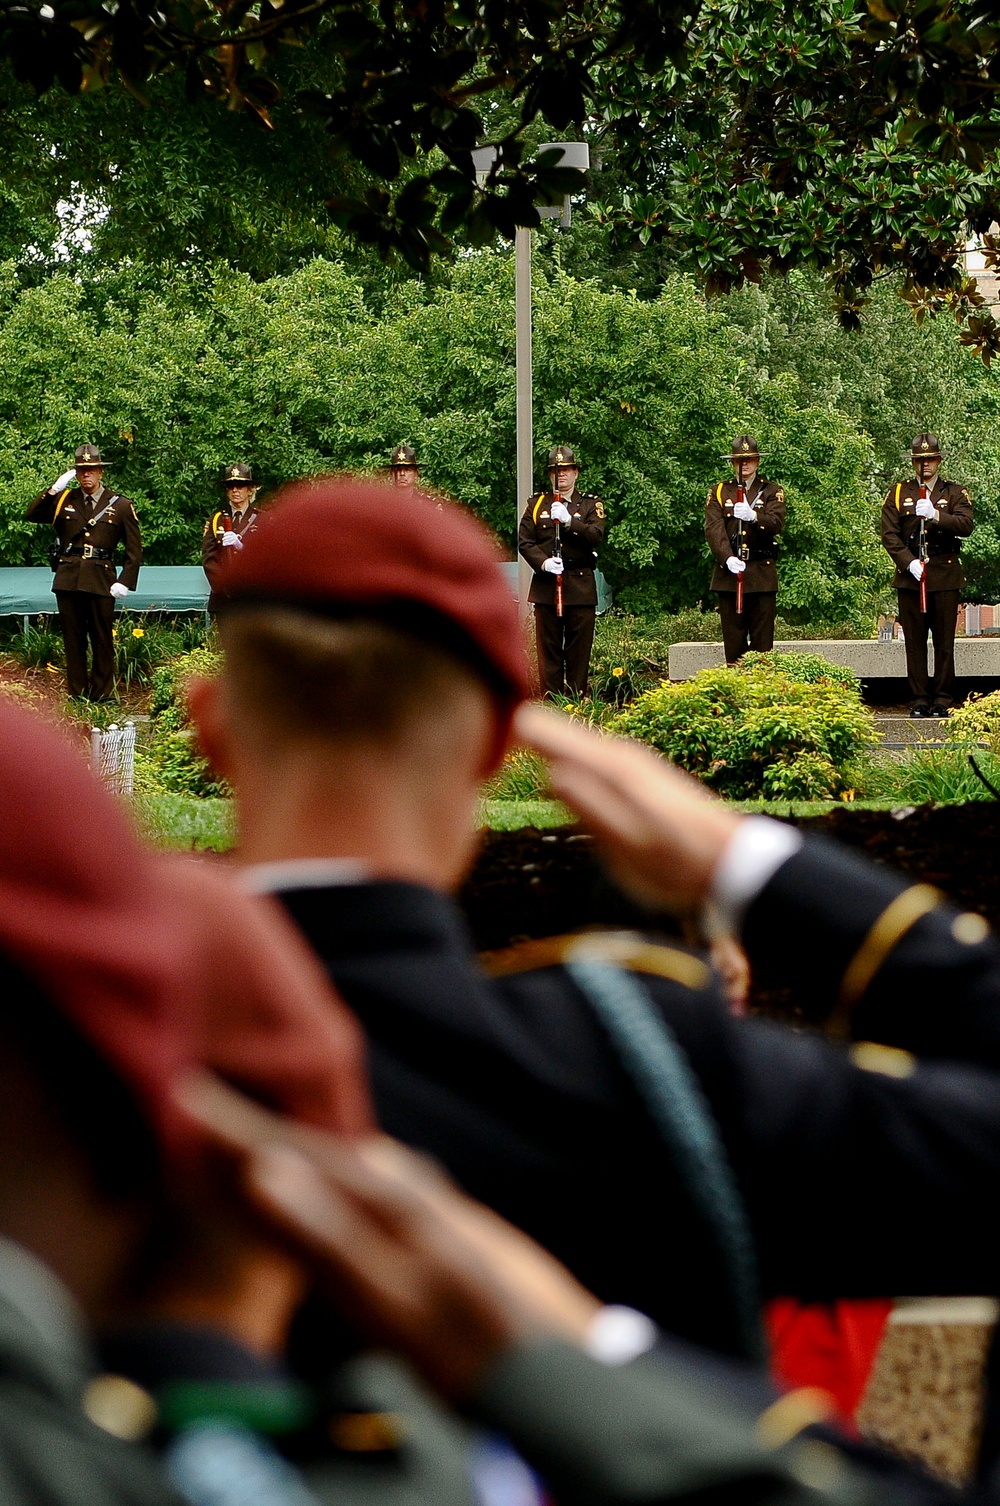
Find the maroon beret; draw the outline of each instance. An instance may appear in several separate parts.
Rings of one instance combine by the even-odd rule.
[[[448,646],[478,669],[504,703],[513,707],[529,694],[528,666],[515,603],[499,565],[498,550],[489,532],[467,509],[417,491],[394,488],[383,481],[346,476],[328,476],[295,481],[276,494],[231,567],[226,583],[227,606],[255,599],[299,605],[330,615],[373,614]]]
[[[202,862],[153,855],[140,845],[124,813],[64,737],[41,718],[0,702],[0,774],[6,803],[0,829],[0,953],[39,987],[51,1007],[69,1021],[130,1088],[169,1152],[190,1144],[193,1129],[174,1103],[174,1088],[181,1074],[198,1065],[211,1068],[272,1106],[321,1127],[359,1133],[371,1127],[360,1030],[330,989],[321,968],[273,903],[244,896]],[[7,1007],[18,1007],[17,989],[6,989]],[[239,940],[228,939],[238,918]]]

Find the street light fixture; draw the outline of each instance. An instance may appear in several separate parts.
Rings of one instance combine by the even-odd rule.
[[[515,541],[519,527],[521,502],[531,494],[534,482],[533,461],[533,377],[532,354],[531,245],[531,228],[518,226],[515,231],[515,292],[516,462]],[[552,165],[586,171],[589,167],[589,145],[585,142],[557,142],[540,145],[539,154],[558,149],[562,154]],[[481,184],[496,162],[497,149],[491,145],[475,149],[472,153],[475,171]],[[532,571],[528,563],[518,556],[518,600],[521,617],[526,617]],[[541,218],[558,218],[562,226],[567,227],[571,224],[571,200],[567,194],[561,204],[537,206]]]

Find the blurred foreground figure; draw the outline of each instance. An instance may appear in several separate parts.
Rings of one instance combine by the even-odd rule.
[[[267,905],[242,901],[248,932],[235,956],[225,928],[233,897],[226,883],[189,865],[154,860],[140,851],[121,814],[49,728],[0,708],[0,768],[11,805],[0,833],[0,939],[8,980],[0,1021],[0,1483],[4,1506],[370,1506],[467,1506],[541,1499],[531,1475],[507,1449],[506,1475],[473,1492],[465,1467],[464,1432],[425,1396],[403,1414],[336,1409],[333,1393],[291,1383],[280,1352],[289,1312],[316,1278],[349,1327],[406,1355],[437,1392],[494,1432],[502,1428],[564,1506],[697,1501],[710,1493],[789,1506],[868,1506],[874,1487],[836,1443],[814,1458],[802,1431],[823,1412],[815,1396],[775,1402],[763,1382],[661,1345],[654,1363],[639,1357],[658,1337],[640,1314],[610,1313],[528,1240],[453,1192],[436,1172],[392,1143],[372,1136],[356,1031],[302,946]],[[95,1368],[87,1329],[129,1326],[158,1364],[151,1388]],[[880,1502],[933,1502],[934,1492],[896,1472],[878,1484]],[[148,1329],[150,1283],[160,1291],[159,1331]],[[69,839],[54,791],[79,812]],[[164,1335],[169,1335],[172,1370],[164,1370]]]
[[[223,679],[194,685],[190,696],[204,746],[237,791],[246,886],[279,894],[365,1027],[378,1117],[386,1130],[442,1160],[466,1189],[539,1240],[603,1301],[629,1304],[678,1334],[732,1353],[761,1353],[760,1298],[785,1295],[813,1298],[991,1290],[1000,1253],[990,1194],[1000,1174],[1000,991],[983,1001],[967,980],[997,957],[978,917],[957,916],[924,888],[892,908],[907,884],[821,843],[806,843],[778,824],[745,822],[647,752],[580,733],[587,756],[621,758],[620,782],[663,772],[697,810],[701,844],[687,863],[657,849],[651,877],[631,885],[660,902],[672,883],[693,909],[718,885],[729,931],[744,929],[749,954],[781,965],[805,998],[839,997],[843,1029],[939,1059],[919,1065],[902,1051],[846,1050],[764,1021],[731,1019],[705,964],[692,953],[619,932],[553,939],[516,949],[485,977],[450,896],[475,857],[478,788],[502,758],[525,683],[517,616],[487,536],[467,513],[445,503],[428,531],[425,500],[372,482],[326,479],[285,489],[238,558],[221,627],[227,662]],[[591,800],[586,766],[575,784],[562,773],[569,754],[556,765],[558,791],[592,822],[618,865],[635,823],[635,794],[608,776]],[[942,974],[911,973],[902,994],[892,986],[896,942],[954,933],[940,965],[955,972],[949,1010],[940,1012]],[[537,709],[519,713],[543,752],[575,729]],[[742,860],[761,832],[766,860]],[[299,543],[308,522],[315,543],[304,558]]]

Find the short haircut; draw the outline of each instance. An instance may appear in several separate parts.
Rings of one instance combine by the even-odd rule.
[[[311,611],[277,604],[239,604],[229,608],[219,622],[228,675],[238,701],[265,723],[283,726],[289,734],[339,739],[396,742],[413,724],[462,710],[472,699],[490,695],[490,690],[478,674],[448,648],[372,616],[327,617]]]

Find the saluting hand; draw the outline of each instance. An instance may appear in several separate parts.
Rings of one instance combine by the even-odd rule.
[[[689,775],[672,767],[664,758],[632,741],[596,732],[564,714],[534,704],[520,708],[514,722],[515,737],[549,761],[549,782],[555,794],[580,816],[597,838],[607,861],[622,886],[642,901],[665,909],[693,910],[707,900],[717,866],[743,818],[728,808]]]
[[[54,495],[67,488],[75,478],[76,474],[75,469],[69,469],[60,475],[57,480],[53,483],[49,489],[50,493]]]

